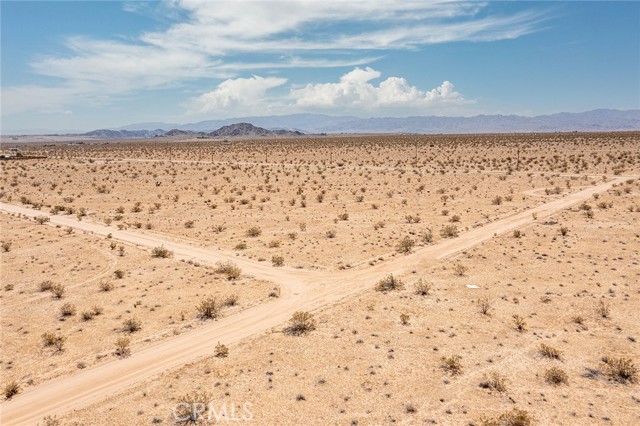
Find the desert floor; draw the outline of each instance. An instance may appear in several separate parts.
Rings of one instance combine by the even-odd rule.
[[[609,134],[374,137],[228,142],[121,143],[30,148],[48,153],[49,159],[3,162],[2,202],[28,208],[31,214],[1,214],[2,240],[11,244],[2,255],[2,386],[16,380],[25,394],[54,378],[71,377],[102,363],[128,362],[112,354],[116,338],[130,337],[133,356],[158,344],[212,325],[198,316],[197,303],[210,296],[221,302],[236,294],[239,302],[222,308],[219,322],[287,300],[273,296],[280,279],[303,282],[307,286],[344,276],[359,291],[339,293],[326,307],[320,298],[310,305],[317,329],[296,337],[283,333],[285,319],[278,319],[267,331],[229,342],[229,357],[214,357],[215,339],[208,355],[107,395],[77,411],[59,415],[60,424],[173,424],[172,407],[189,398],[213,404],[206,416],[234,405],[238,424],[250,413],[252,424],[484,424],[515,408],[525,410],[535,424],[633,424],[640,421],[638,385],[615,375],[616,360],[629,359],[638,366],[640,251],[640,135],[632,133]],[[447,257],[429,256],[428,250],[524,212],[530,218],[524,226]],[[613,181],[610,188],[549,217],[534,218],[528,210]],[[238,264],[243,273],[234,281],[217,272],[215,259],[182,255],[179,244],[210,251]],[[152,258],[150,246],[119,239],[119,231],[177,245],[174,258]],[[386,292],[373,290],[378,280],[400,263],[398,277],[405,283],[402,289]],[[42,346],[45,331],[65,337],[63,350]],[[61,299],[39,287],[46,280],[66,286]],[[123,321],[135,317],[142,328],[134,333],[123,332]],[[414,286],[419,279],[430,286],[427,295],[417,295]],[[541,343],[559,351],[556,360],[542,354]],[[445,370],[442,357],[452,357],[461,367]],[[74,305],[75,315],[62,316],[63,304]],[[561,381],[551,385],[546,373],[550,368]],[[449,238],[444,231],[454,226],[461,236]],[[276,255],[284,258],[283,267],[272,266]],[[82,318],[97,305],[102,314]],[[50,221],[38,224],[38,217],[50,216]]]

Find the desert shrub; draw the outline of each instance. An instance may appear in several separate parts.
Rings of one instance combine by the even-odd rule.
[[[60,313],[62,317],[66,317],[75,315],[76,311],[76,306],[70,303],[66,303],[62,305],[60,309]]]
[[[284,257],[279,255],[276,255],[272,256],[272,265],[275,266],[283,266],[284,264]]]
[[[546,382],[553,385],[559,385],[568,383],[568,376],[566,372],[562,369],[558,367],[551,367],[545,371],[544,377]]]
[[[459,263],[456,263],[454,267],[454,271],[455,275],[460,276],[464,276],[468,269],[469,268]]]
[[[42,281],[39,285],[39,291],[43,292],[50,291],[52,287],[55,284],[50,280],[44,280],[46,281]]]
[[[228,347],[218,342],[215,348],[215,353],[214,353],[216,357],[223,358],[227,357],[229,353],[229,351]]]
[[[247,249],[247,244],[245,242],[241,242],[237,244],[234,247],[235,250],[243,250]]]
[[[231,261],[221,261],[216,264],[216,272],[221,273],[226,275],[227,279],[232,280],[239,278],[241,274],[241,270],[236,264]]]
[[[610,306],[605,300],[601,299],[597,302],[596,307],[596,311],[598,315],[602,318],[609,318],[611,313],[610,310]]]
[[[385,222],[383,221],[379,221],[374,224],[374,230],[378,230],[385,227]]]
[[[194,222],[193,220],[189,220],[184,223],[184,227],[188,229],[190,229],[194,227]]]
[[[202,319],[210,319],[217,318],[220,311],[220,307],[217,302],[215,298],[209,297],[200,302],[196,307],[199,314]]]
[[[429,292],[430,294],[432,288],[432,284],[425,281],[421,278],[414,284],[415,294],[423,296],[429,295]]]
[[[125,247],[121,245],[118,248],[118,252],[119,256],[123,257],[125,253]]]
[[[562,358],[562,351],[556,348],[546,344],[545,343],[541,343],[539,347],[539,353],[544,357],[552,359],[561,360]]]
[[[122,270],[119,269],[114,271],[114,277],[117,279],[121,279],[123,278],[125,274]]]
[[[246,231],[246,235],[249,237],[257,237],[261,235],[262,233],[262,231],[260,227],[251,227]]]
[[[114,288],[114,284],[109,281],[105,280],[101,280],[99,284],[99,290],[103,292],[108,292],[113,290]]]
[[[223,304],[225,306],[235,306],[238,304],[239,296],[236,294],[231,294],[224,299]]]
[[[61,423],[59,419],[55,416],[44,416],[42,426],[61,426]]]
[[[605,373],[610,379],[620,383],[634,383],[638,381],[638,369],[634,364],[632,359],[623,357],[619,358],[613,358],[605,357],[603,360],[605,364]]]
[[[268,245],[269,248],[279,248],[281,244],[280,240],[273,240],[269,242]]]
[[[207,413],[210,406],[211,396],[205,392],[194,392],[185,394],[178,399],[173,414],[175,417],[174,422],[177,424],[199,424],[204,419],[208,417]]]
[[[283,330],[286,334],[298,336],[312,331],[316,328],[316,322],[312,314],[308,312],[299,311],[294,313],[289,321],[289,325]]]
[[[497,392],[505,392],[507,388],[507,381],[505,377],[499,373],[495,372],[490,372],[484,376],[482,382],[480,383],[480,387],[493,390]]]
[[[499,417],[490,419],[486,418],[482,418],[480,421],[480,426],[533,426],[533,420],[530,414],[526,410],[515,408],[511,410],[501,414]]]
[[[410,317],[408,314],[404,314],[404,313],[400,315],[400,320],[402,325],[408,325],[409,323]]]
[[[456,225],[446,225],[441,229],[440,234],[443,238],[452,238],[457,237],[459,233],[458,229]]]
[[[399,279],[393,276],[393,274],[390,274],[385,277],[376,283],[375,290],[385,292],[402,289],[404,287],[404,283]]]
[[[338,219],[343,221],[347,221],[349,217],[349,214],[346,212],[345,212],[338,215]]]
[[[431,229],[430,228],[426,228],[423,233],[422,236],[422,241],[425,243],[431,243],[433,240],[433,234]]]
[[[41,225],[50,221],[50,218],[47,216],[43,216],[43,215],[41,216],[37,216],[35,219],[36,222]]]
[[[512,316],[514,324],[514,325],[517,331],[522,332],[526,331],[526,323],[523,317],[517,314]]]
[[[448,357],[441,357],[441,368],[452,375],[458,375],[462,373],[462,368],[461,357],[457,355],[453,355]]]
[[[0,247],[2,250],[2,252],[9,252],[11,248],[12,244],[12,242],[10,241],[1,241],[0,243]]]
[[[151,254],[153,258],[169,258],[173,256],[173,252],[162,246],[158,247],[154,247],[152,250]]]
[[[569,231],[569,228],[567,227],[561,227],[560,230],[561,235],[564,236],[568,235]]]
[[[513,235],[514,238],[520,238],[522,237],[522,233],[521,230],[514,230],[512,235]]]
[[[65,286],[62,284],[54,283],[56,284],[52,284],[49,290],[52,294],[55,299],[60,299],[64,296],[65,290]]]
[[[396,247],[396,252],[407,254],[411,252],[415,244],[415,241],[411,238],[409,236],[405,236],[398,244]]]
[[[141,329],[142,325],[141,321],[136,318],[137,317],[133,317],[128,319],[124,320],[123,324],[123,328],[122,328],[124,332],[133,333],[138,331]]]
[[[501,205],[503,200],[501,196],[497,196],[492,199],[492,204],[495,205]]]
[[[3,392],[6,399],[10,399],[14,396],[18,394],[20,390],[20,387],[17,381],[13,380],[14,381],[11,381],[6,384]]]
[[[84,321],[88,321],[92,320],[95,315],[95,313],[91,310],[86,310],[81,313],[81,319]]]
[[[334,229],[329,229],[331,230],[327,230],[325,235],[326,235],[327,238],[332,239],[336,237],[337,231]]]
[[[114,345],[115,347],[114,354],[119,357],[125,357],[129,355],[131,351],[130,350],[130,339],[127,337],[121,336],[115,341]]]
[[[270,297],[275,298],[279,298],[281,293],[281,290],[279,286],[277,286],[273,288],[268,295]]]
[[[62,352],[64,349],[64,344],[67,338],[61,334],[58,334],[54,332],[46,332],[41,335],[43,347],[53,347],[56,352]]]
[[[480,313],[484,315],[490,315],[491,306],[490,301],[486,298],[481,298],[476,302],[478,306]]]
[[[415,215],[407,215],[406,214],[405,219],[408,224],[416,224],[420,222],[421,220],[420,216],[417,214]]]

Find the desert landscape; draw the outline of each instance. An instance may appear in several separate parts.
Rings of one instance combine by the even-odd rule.
[[[451,135],[345,135],[219,138],[168,137],[138,140],[93,140],[77,143],[4,141],[2,147],[15,146],[24,158],[3,160],[0,189],[2,341],[0,356],[3,424],[80,425],[209,424],[224,422],[267,425],[328,424],[422,424],[469,425],[634,424],[640,422],[638,355],[640,288],[640,133],[636,132]]]

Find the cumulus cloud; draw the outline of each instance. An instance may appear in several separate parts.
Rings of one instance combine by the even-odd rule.
[[[188,104],[188,115],[197,116],[211,115],[231,117],[240,114],[255,114],[292,113],[308,110],[323,110],[330,113],[352,113],[387,114],[412,112],[418,113],[459,106],[475,102],[466,99],[459,92],[455,91],[452,83],[446,80],[438,87],[425,91],[409,84],[404,77],[389,77],[381,81],[376,85],[372,81],[382,77],[382,73],[370,67],[356,67],[340,77],[339,81],[334,83],[311,83],[299,88],[290,87],[277,94],[269,93],[270,89],[285,86],[287,79],[282,78],[254,76],[250,78],[228,79],[219,84],[216,88],[193,99]]]
[[[232,115],[236,113],[241,113],[245,114],[251,111],[258,111],[263,113],[269,108],[267,90],[284,85],[288,80],[284,78],[254,76],[250,78],[227,79],[220,84],[213,90],[205,93],[192,100],[189,114],[194,115],[215,113],[216,114]]]
[[[472,102],[465,99],[460,93],[455,91],[452,82],[445,81],[438,87],[428,91],[423,91],[409,84],[405,78],[399,77],[388,77],[377,85],[370,81],[380,77],[381,73],[369,67],[362,69],[358,67],[342,76],[338,82],[309,84],[301,88],[292,90],[290,96],[294,101],[296,106],[304,108],[320,108],[344,110],[357,109],[365,109],[371,111],[381,110],[415,108],[423,109],[439,106],[451,106],[460,105]]]

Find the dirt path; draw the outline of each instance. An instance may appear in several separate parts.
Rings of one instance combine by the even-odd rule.
[[[591,187],[550,202],[496,221],[462,234],[457,238],[442,240],[436,244],[422,248],[409,255],[397,257],[370,267],[364,266],[344,271],[326,272],[271,267],[271,265],[237,257],[232,254],[212,249],[192,246],[156,235],[148,235],[133,231],[123,231],[65,216],[51,216],[50,224],[67,226],[104,236],[111,234],[114,239],[150,248],[162,245],[173,251],[176,257],[210,263],[222,260],[232,260],[242,268],[243,274],[272,281],[280,285],[282,291],[280,299],[251,308],[232,316],[218,320],[192,331],[162,341],[138,351],[133,348],[133,354],[125,359],[115,359],[82,371],[74,375],[56,379],[38,386],[0,405],[2,425],[34,425],[46,415],[58,414],[99,401],[138,382],[158,375],[165,371],[212,354],[213,348],[218,341],[228,345],[286,322],[294,311],[311,310],[337,302],[345,297],[369,288],[385,274],[392,273],[399,275],[409,273],[423,263],[447,257],[475,246],[496,236],[533,223],[533,213],[540,220],[592,197],[594,193],[605,191],[615,184],[623,182],[628,177],[618,177],[611,181]],[[0,202],[0,211],[34,217],[44,212]]]

